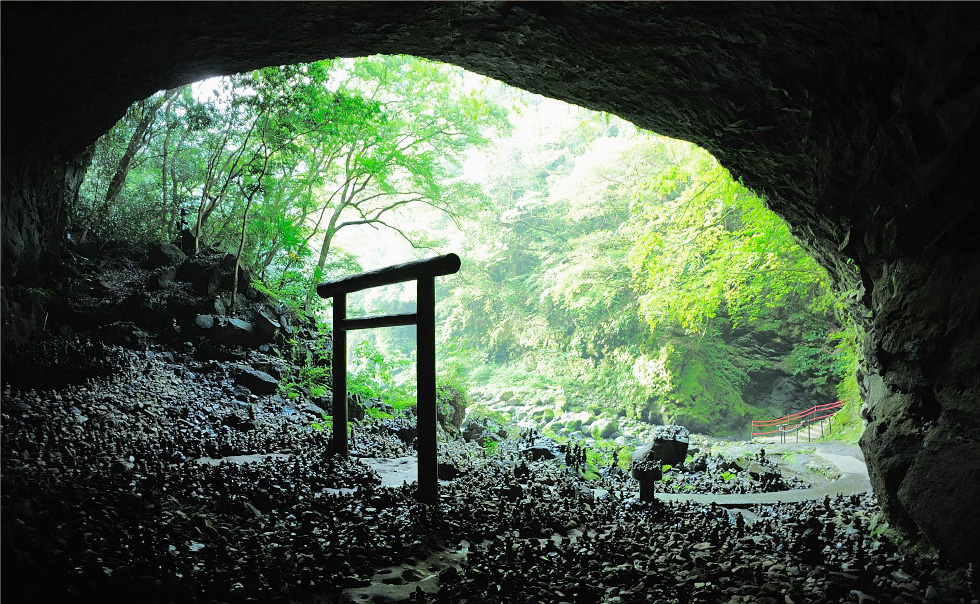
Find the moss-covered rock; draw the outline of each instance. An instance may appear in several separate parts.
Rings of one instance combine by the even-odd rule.
[[[615,418],[600,418],[591,425],[590,430],[590,436],[606,439],[613,438],[619,431],[619,424],[618,419],[614,417]]]

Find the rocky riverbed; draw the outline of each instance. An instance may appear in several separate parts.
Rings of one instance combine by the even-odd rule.
[[[331,456],[328,433],[313,427],[330,401],[303,393],[285,397],[276,386],[292,361],[279,339],[263,335],[256,316],[270,309],[255,298],[237,318],[219,313],[210,286],[221,277],[199,278],[199,288],[170,282],[129,311],[136,323],[119,326],[114,305],[132,297],[132,281],[103,281],[101,296],[74,308],[77,315],[30,344],[9,348],[4,358],[0,442],[0,530],[2,537],[2,599],[12,601],[88,601],[136,603],[355,602],[537,603],[742,602],[977,602],[974,569],[952,567],[933,552],[893,542],[878,524],[877,502],[868,494],[797,503],[731,508],[690,502],[639,504],[636,482],[620,469],[574,467],[555,443],[497,434],[494,446],[442,433],[439,505],[418,504],[413,485],[384,479],[395,462],[414,455],[411,419],[355,422],[353,457],[344,461]],[[726,455],[703,444],[706,460],[725,464]],[[185,300],[184,310],[175,314],[165,300]],[[121,267],[116,275],[139,274],[148,269]],[[210,328],[196,322],[203,313],[215,318]],[[236,338],[211,336],[217,324]],[[96,310],[104,322],[86,327]],[[286,317],[269,318],[285,330]],[[552,453],[530,453],[539,444]]]

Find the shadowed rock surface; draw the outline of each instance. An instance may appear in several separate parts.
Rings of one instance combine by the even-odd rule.
[[[121,116],[129,104],[159,90],[206,76],[299,61],[377,53],[406,53],[451,62],[535,92],[618,114],[648,129],[701,144],[768,201],[844,289],[856,289],[853,312],[866,330],[864,381],[870,423],[862,441],[875,491],[892,520],[922,532],[955,559],[979,561],[980,507],[980,370],[980,220],[975,183],[980,95],[980,7],[972,3],[539,3],[383,3],[5,4],[3,9],[2,278],[5,286],[3,340],[25,338],[45,320],[43,304],[27,295],[12,295],[9,284],[29,285],[59,271],[67,206],[74,200],[88,164],[89,145]]]

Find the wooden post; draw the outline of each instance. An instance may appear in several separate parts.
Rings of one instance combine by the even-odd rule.
[[[435,304],[434,277],[422,277],[417,280],[417,384],[418,476],[418,498],[420,502],[433,504],[438,502],[438,484],[437,435],[435,322],[434,308]]]
[[[342,457],[347,457],[349,453],[348,436],[347,379],[347,330],[344,324],[346,319],[346,293],[339,292],[333,295],[333,332],[332,355],[332,401],[333,429],[334,453]]]

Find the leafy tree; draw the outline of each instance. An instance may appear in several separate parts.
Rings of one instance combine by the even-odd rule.
[[[854,397],[859,333],[838,319],[840,307],[823,270],[797,245],[785,224],[706,152],[691,145],[641,131],[612,116],[595,114],[486,82],[476,87],[460,69],[408,57],[381,56],[267,68],[157,94],[138,104],[96,145],[94,160],[72,217],[75,233],[148,240],[174,238],[181,227],[189,228],[196,241],[235,253],[236,262],[256,269],[258,287],[298,308],[315,309],[323,304],[313,293],[319,280],[360,269],[360,260],[341,247],[337,235],[357,227],[382,228],[423,249],[453,237],[462,247],[463,267],[438,309],[452,344],[454,385],[496,378],[554,391],[588,409],[611,409],[651,421],[681,421],[699,429],[735,430],[754,412],[745,393],[766,363],[737,341],[772,337],[787,344],[777,364],[812,389]],[[386,343],[407,348],[408,337],[398,333]],[[404,303],[393,294],[383,303],[392,309]],[[184,211],[190,215],[189,226],[177,221]],[[440,220],[420,219],[433,209]]]
[[[323,224],[320,249],[307,299],[309,305],[315,283],[320,280],[335,237],[343,229],[357,225],[384,226],[413,243],[418,239],[404,232],[389,219],[398,210],[414,204],[424,204],[454,216],[468,212],[477,191],[456,178],[463,153],[467,148],[485,144],[487,127],[501,128],[504,124],[502,111],[476,92],[463,93],[455,80],[458,74],[429,62],[403,57],[380,56],[347,63],[347,89],[358,89],[376,103],[377,113],[346,133],[334,155],[342,160],[337,175],[331,179],[332,191],[323,205],[317,224]]]
[[[158,111],[164,105],[168,106],[179,89],[168,90],[136,103],[130,108],[116,132],[101,141],[103,147],[95,157],[104,161],[106,165],[113,163],[109,158],[114,139],[118,139],[121,130],[131,127],[127,144],[117,160],[111,176],[106,185],[104,195],[99,203],[90,197],[90,206],[86,216],[78,221],[79,241],[85,241],[91,231],[102,231],[107,221],[110,221],[117,208],[117,201],[138,153],[145,147],[153,136],[152,127]],[[106,172],[102,171],[100,177]]]
[[[832,384],[847,378],[846,358],[831,335],[840,329],[826,273],[796,244],[783,221],[767,210],[762,200],[736,182],[708,153],[684,142],[641,132],[616,119],[578,114],[579,128],[559,134],[544,126],[516,140],[503,141],[493,150],[494,165],[486,184],[494,205],[467,223],[476,244],[464,253],[464,271],[444,311],[454,336],[467,345],[484,350],[487,360],[500,366],[501,379],[516,380],[516,371],[533,372],[526,383],[536,388],[557,387],[589,408],[617,410],[650,421],[679,421],[701,430],[737,431],[750,415],[763,412],[748,405],[742,395],[760,361],[731,344],[740,334],[772,334],[801,343],[781,361],[811,387],[824,389],[833,397]]]
[[[268,291],[296,297],[310,306],[315,285],[333,269],[354,266],[346,253],[333,247],[338,231],[357,225],[384,226],[420,246],[428,244],[424,237],[401,228],[405,209],[421,203],[456,216],[478,203],[479,191],[459,178],[461,162],[470,146],[485,144],[489,132],[505,125],[504,112],[478,89],[459,87],[460,69],[408,57],[373,57],[277,67],[210,80],[210,93],[199,87],[168,91],[137,104],[124,121],[102,140],[75,217],[84,235],[98,215],[100,235],[147,239],[175,237],[181,212],[188,212],[196,250],[204,243],[234,252],[239,260],[256,268]],[[107,207],[120,208],[116,216]]]

